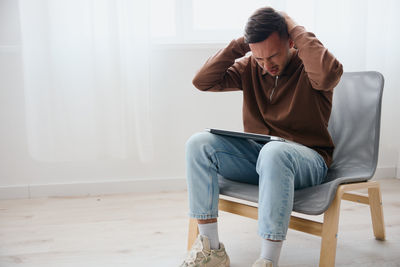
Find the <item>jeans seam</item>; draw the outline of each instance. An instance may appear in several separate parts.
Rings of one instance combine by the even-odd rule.
[[[212,165],[211,157],[207,160],[209,160],[209,167],[208,176],[210,183],[209,195],[209,202],[208,204],[209,210],[213,210],[213,199],[214,193],[213,178],[211,173],[212,169]]]

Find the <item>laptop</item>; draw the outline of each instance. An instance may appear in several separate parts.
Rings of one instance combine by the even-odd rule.
[[[259,134],[242,132],[226,130],[211,128],[204,129],[211,133],[215,134],[228,136],[232,137],[250,139],[259,142],[265,142],[276,141],[287,142],[289,141],[285,139],[280,137],[268,135]]]

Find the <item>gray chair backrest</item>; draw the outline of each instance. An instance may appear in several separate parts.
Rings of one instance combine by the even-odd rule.
[[[381,106],[384,80],[382,74],[375,72],[351,72],[343,74],[340,82],[334,90],[332,108],[328,129],[333,139],[335,146],[333,157],[333,161],[328,173],[328,181],[343,177],[353,178],[352,181],[358,180],[366,180],[372,178],[376,169],[378,156],[380,129]]]

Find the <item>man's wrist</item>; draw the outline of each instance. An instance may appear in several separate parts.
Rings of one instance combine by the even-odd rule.
[[[250,51],[250,48],[248,43],[246,43],[244,38],[243,36],[237,39],[236,40],[236,41],[239,45],[243,52],[243,54],[245,54]]]

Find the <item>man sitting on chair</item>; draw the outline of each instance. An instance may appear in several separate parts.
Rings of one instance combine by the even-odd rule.
[[[304,27],[298,25],[286,14],[267,7],[258,10],[248,19],[244,36],[234,40],[208,60],[194,78],[193,83],[199,90],[217,92],[243,90],[243,118],[244,130],[248,132],[278,136],[296,143],[275,141],[263,143],[245,139],[216,135],[206,132],[193,135],[186,144],[186,158],[190,216],[197,219],[200,233],[182,266],[229,266],[230,262],[223,245],[219,242],[217,224],[219,192],[218,175],[234,181],[259,185],[258,222],[258,234],[262,237],[260,257],[252,266],[277,267],[282,244],[285,239],[293,206],[294,190],[317,185],[323,183],[332,159],[334,145],[327,129],[331,110],[333,89],[338,83],[343,72],[342,65],[322,44],[313,33],[306,31]],[[244,57],[250,50],[252,55]]]

